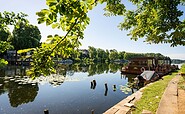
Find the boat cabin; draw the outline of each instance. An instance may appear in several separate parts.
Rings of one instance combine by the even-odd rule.
[[[171,59],[168,57],[163,58],[149,57],[136,57],[138,58],[134,58],[130,59],[127,66],[122,67],[122,74],[126,73],[133,74],[140,74],[146,70],[150,71],[154,71],[160,75],[161,76],[166,74],[170,72],[171,72],[172,68],[171,67]]]

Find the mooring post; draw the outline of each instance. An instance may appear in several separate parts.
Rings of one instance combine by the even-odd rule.
[[[94,85],[96,85],[96,80],[93,80]]]
[[[106,82],[105,85],[105,90],[108,90],[108,87]]]
[[[116,91],[116,85],[113,85],[113,91]]]
[[[94,110],[91,110],[91,114],[94,114]]]
[[[49,110],[47,109],[45,109],[44,112],[44,114],[49,114]]]
[[[104,96],[107,96],[108,90],[109,89],[105,90]]]
[[[93,89],[94,83],[93,85],[93,81],[91,81],[91,89]]]
[[[134,92],[134,90],[132,86],[131,90],[133,94]]]
[[[95,89],[96,85],[96,80],[93,80],[93,89]]]
[[[104,95],[107,96],[108,88],[107,83],[105,83],[105,91]]]

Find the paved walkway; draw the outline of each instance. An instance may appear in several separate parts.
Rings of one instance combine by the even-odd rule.
[[[177,75],[177,76],[172,79],[169,83],[163,95],[159,104],[158,110],[157,110],[156,114],[178,114],[178,100],[177,102],[178,92],[177,87],[180,76]]]

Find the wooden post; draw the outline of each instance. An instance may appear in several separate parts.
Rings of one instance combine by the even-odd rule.
[[[132,93],[134,93],[134,90],[132,86],[131,91],[132,89]]]
[[[93,89],[94,83],[93,85],[93,81],[91,81],[91,89]]]
[[[94,85],[96,85],[96,80],[93,80]]]
[[[108,87],[106,82],[105,85],[105,90],[108,90]]]
[[[104,96],[107,96],[108,90],[105,90]]]
[[[93,89],[95,89],[96,85],[96,80],[93,80]]]
[[[116,91],[116,85],[113,85],[113,91]]]
[[[94,110],[91,110],[91,114],[94,114]]]
[[[49,114],[49,110],[47,109],[45,109],[44,112],[44,114]]]
[[[106,82],[105,85],[105,91],[104,95],[107,96],[108,91],[108,87]]]

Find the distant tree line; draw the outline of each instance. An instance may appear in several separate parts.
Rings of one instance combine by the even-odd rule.
[[[101,63],[110,62],[117,62],[122,63],[131,58],[138,57],[165,57],[165,56],[159,53],[133,53],[122,51],[118,51],[115,49],[107,50],[106,48],[106,50],[98,48],[92,47],[94,46],[89,46],[88,49],[79,49],[76,53],[72,54],[70,58],[68,59],[71,59],[76,62],[92,63],[103,62]]]
[[[185,63],[185,60],[176,59],[172,59],[172,63],[177,64]]]

